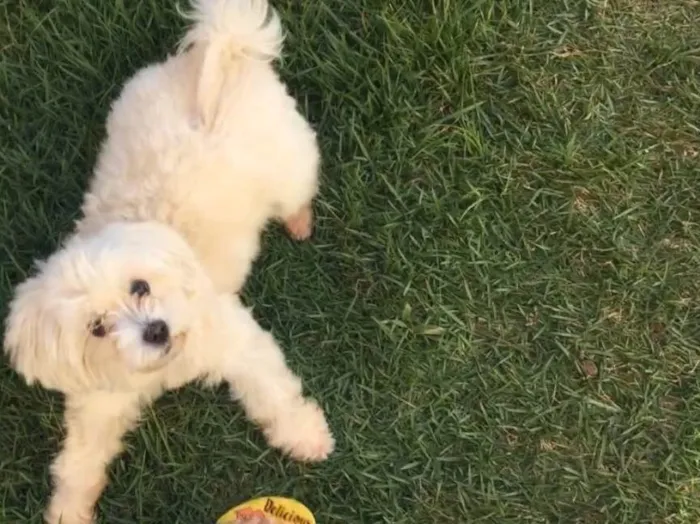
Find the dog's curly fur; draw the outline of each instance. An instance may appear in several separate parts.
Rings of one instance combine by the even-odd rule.
[[[270,218],[285,221],[293,237],[306,238],[311,232],[311,202],[317,191],[319,153],[315,135],[270,63],[279,55],[282,38],[280,21],[264,0],[197,0],[192,17],[195,23],[182,42],[179,53],[163,62],[144,68],[128,81],[107,119],[107,133],[78,226],[79,232],[91,232],[114,220],[156,220],[174,226],[190,243],[220,291],[239,291],[258,252],[261,231]]]
[[[301,381],[286,367],[284,356],[270,334],[262,330],[236,296],[257,253],[260,232],[269,219],[281,218],[295,236],[307,237],[311,224],[311,202],[317,190],[318,154],[315,137],[271,67],[270,60],[279,54],[281,31],[278,17],[269,15],[266,0],[196,0],[192,26],[179,53],[164,62],[145,68],[128,82],[108,118],[108,132],[75,234],[17,289],[6,324],[4,347],[14,368],[29,382],[65,393],[67,438],[51,469],[55,488],[44,519],[51,524],[82,524],[94,522],[95,505],[106,482],[105,468],[120,450],[122,435],[136,424],[142,407],[165,391],[199,379],[211,384],[227,381],[251,419],[261,425],[270,444],[301,460],[323,460],[335,445],[320,407],[302,395]]]

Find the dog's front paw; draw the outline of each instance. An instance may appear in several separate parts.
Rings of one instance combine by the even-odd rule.
[[[304,206],[301,210],[287,218],[284,221],[285,228],[292,237],[297,240],[305,240],[310,237],[313,229],[313,214],[311,206]]]
[[[322,410],[315,401],[308,399],[303,399],[299,405],[292,407],[289,411],[275,419],[264,431],[270,445],[279,448],[296,460],[313,462],[325,460],[334,449],[335,443]]]
[[[61,505],[53,501],[44,514],[44,520],[46,524],[93,524],[96,522],[94,514],[90,512],[86,512],[76,511],[67,507],[61,507]]]

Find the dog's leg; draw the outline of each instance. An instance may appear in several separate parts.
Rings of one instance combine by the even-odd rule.
[[[326,459],[334,447],[334,441],[322,410],[315,401],[303,396],[301,381],[287,366],[282,352],[270,333],[263,330],[248,311],[242,308],[237,313],[235,328],[242,344],[224,355],[222,375],[230,384],[233,396],[242,403],[249,417],[261,426],[270,445],[279,448],[297,460],[318,461]]]
[[[313,213],[311,203],[301,208],[300,210],[284,219],[284,225],[290,236],[297,240],[306,240],[311,236],[313,229]]]
[[[65,419],[67,434],[63,447],[51,467],[54,489],[50,503],[45,515],[45,521],[50,524],[90,524],[94,522],[94,507],[107,481],[106,468],[111,461],[121,450],[121,438],[135,423],[138,417],[139,409],[137,400],[130,396],[126,396],[100,393],[66,399],[66,408]]]

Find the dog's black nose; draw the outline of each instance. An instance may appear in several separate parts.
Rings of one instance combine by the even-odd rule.
[[[169,329],[167,323],[162,320],[156,320],[148,323],[143,332],[143,339],[146,343],[154,345],[164,345],[169,339]]]

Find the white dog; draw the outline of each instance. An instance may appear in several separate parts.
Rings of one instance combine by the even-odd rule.
[[[5,347],[13,366],[30,382],[65,393],[67,435],[62,450],[52,465],[54,491],[45,518],[49,524],[82,524],[94,522],[94,506],[106,483],[106,467],[120,450],[122,435],[136,424],[142,407],[166,391],[198,379],[210,384],[229,382],[233,396],[241,401],[249,417],[262,427],[269,443],[299,460],[325,460],[335,444],[320,407],[312,400],[303,397],[300,380],[287,368],[282,352],[269,333],[263,331],[234,295],[218,292],[191,248],[173,228],[153,222],[114,223],[89,236],[76,235],[42,265],[39,274],[19,285],[8,318]]]
[[[315,134],[301,114],[271,65],[281,50],[282,32],[279,18],[264,0],[194,0],[193,25],[184,38],[179,53],[163,62],[144,68],[128,81],[107,118],[107,133],[77,228],[82,233],[94,232],[112,221],[153,220],[171,225],[183,235],[199,257],[216,286],[221,291],[239,292],[258,252],[261,231],[270,219],[281,219],[295,238],[305,238],[311,233],[311,203],[318,189],[319,153]]]
[[[66,394],[67,440],[52,467],[54,493],[45,517],[48,523],[79,524],[93,522],[94,506],[106,482],[105,467],[120,449],[121,436],[137,422],[141,407],[163,392],[199,378],[212,384],[227,380],[252,419],[262,425],[269,443],[302,460],[324,460],[335,444],[318,405],[302,397],[300,381],[287,369],[282,354],[270,335],[261,330],[233,293],[240,289],[258,251],[260,232],[271,218],[283,219],[294,236],[301,238],[311,233],[311,203],[316,193],[319,157],[315,136],[270,64],[279,53],[282,38],[279,20],[264,0],[195,0],[192,26],[179,53],[162,63],[145,68],[126,84],[107,121],[107,136],[75,235],[40,267],[39,273],[19,286],[8,316],[4,345],[14,367],[29,381]]]

